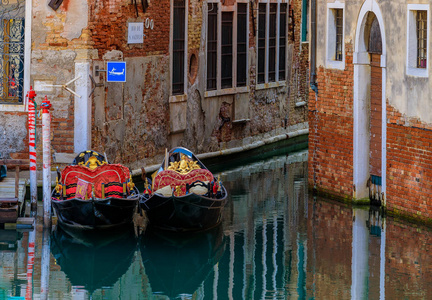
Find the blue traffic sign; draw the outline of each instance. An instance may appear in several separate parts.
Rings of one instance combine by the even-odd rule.
[[[121,62],[118,61],[114,62],[107,62],[107,82],[126,82],[126,62],[120,61]]]

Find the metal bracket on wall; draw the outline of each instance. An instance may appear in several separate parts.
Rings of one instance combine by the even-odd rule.
[[[105,72],[108,70],[99,69],[99,66],[96,65],[95,68],[95,76],[99,76],[99,73],[101,72]]]
[[[92,89],[90,95],[89,93],[89,98],[91,97],[94,92],[94,91],[96,88],[97,87],[103,87],[104,85],[104,83],[96,83],[93,77],[94,76],[89,75],[90,79],[91,79],[93,88]],[[99,71],[96,71],[95,71],[95,73],[97,72],[98,75]]]
[[[75,92],[69,88],[67,86],[72,83],[79,79],[82,76],[79,76],[75,78],[64,84],[58,85],[46,85],[44,86],[51,87],[59,87],[64,89],[78,97],[80,98],[82,97]]]

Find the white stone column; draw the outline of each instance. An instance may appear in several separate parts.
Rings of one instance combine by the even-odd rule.
[[[88,98],[91,90],[91,86],[89,77],[90,73],[90,61],[75,61],[75,76],[80,78],[75,81],[75,93],[80,96],[75,95],[74,106],[74,152],[77,153],[91,148],[91,99]]]

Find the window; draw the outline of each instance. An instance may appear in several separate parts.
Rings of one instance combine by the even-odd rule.
[[[258,24],[257,47],[257,84],[285,80],[286,68],[286,58],[287,26],[287,3],[273,3],[259,3],[258,8]]]
[[[279,80],[285,80],[286,78],[286,53],[287,31],[287,5],[286,3],[282,3],[281,5],[280,3],[280,16],[279,37]]]
[[[426,11],[417,11],[416,23],[417,41],[417,68],[426,68],[427,58],[427,16]]]
[[[0,4],[1,21],[0,42],[1,61],[0,66],[1,77],[0,90],[0,104],[23,104],[24,76],[24,35],[25,23],[24,19],[25,7],[25,1],[16,1],[9,4]]]
[[[238,3],[237,6],[237,87],[246,86],[247,82],[246,83],[247,77],[247,42],[248,38],[247,17],[248,17],[247,10],[247,3]]]
[[[343,51],[342,53],[343,33],[343,17],[342,13],[343,13],[342,9],[335,9],[334,12],[335,12],[336,24],[336,37],[335,56],[335,60],[338,61],[342,61],[342,57]]]
[[[326,43],[327,41],[326,52],[326,63],[328,68],[341,69],[345,69],[344,54],[344,3],[337,2],[333,3],[327,3],[327,36]]]
[[[222,28],[221,61],[222,73],[221,84],[222,88],[228,88],[232,87],[233,80],[232,77],[233,46],[233,12],[222,12]]]
[[[172,95],[180,95],[184,93],[185,79],[185,11],[186,13],[185,5],[185,0],[174,0],[173,11],[173,46],[172,65]]]
[[[301,41],[303,42],[307,42],[308,40],[308,11],[309,7],[308,6],[309,0],[302,0],[302,14],[301,33]]]
[[[216,2],[209,2],[207,6],[207,48],[206,55],[207,69],[206,90],[211,91],[236,87],[245,87],[247,84],[247,60],[248,38],[248,1],[239,2],[235,5],[231,6],[222,6],[219,1]]]
[[[428,45],[429,35],[428,27],[429,13],[429,5],[425,4],[408,4],[407,32],[407,74],[409,75],[423,77],[428,77],[428,57],[429,49]]]
[[[208,21],[207,44],[207,90],[217,90],[217,44],[218,34],[217,25],[218,5],[215,3],[208,3]]]

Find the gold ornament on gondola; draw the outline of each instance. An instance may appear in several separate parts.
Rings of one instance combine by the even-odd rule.
[[[129,191],[133,191],[133,190],[135,186],[135,185],[132,180],[132,175],[130,175],[130,179],[128,183],[127,183]]]
[[[186,156],[187,155],[182,154],[181,156],[181,160],[179,161],[174,162],[170,162],[170,167],[169,165],[168,170],[171,170],[177,172],[181,174],[186,174],[196,169],[200,169],[201,167],[199,166],[197,161],[193,161]]]

